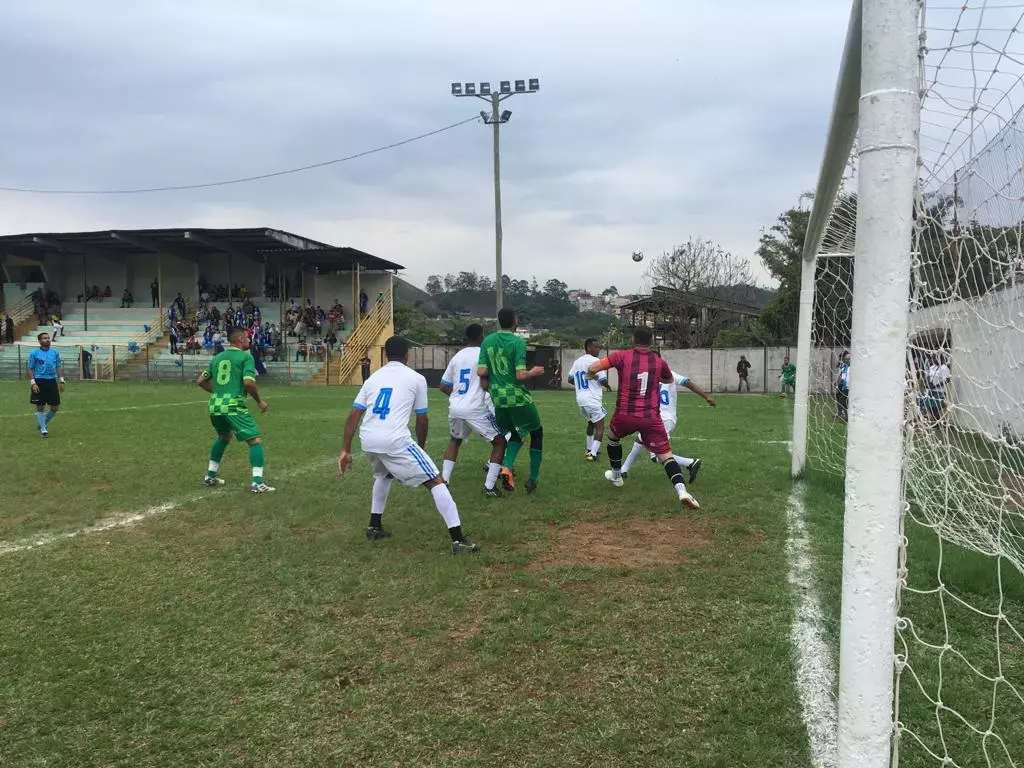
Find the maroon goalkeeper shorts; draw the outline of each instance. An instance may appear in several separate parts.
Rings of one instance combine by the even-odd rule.
[[[617,412],[611,422],[610,427],[612,434],[619,439],[634,433],[639,433],[640,441],[650,450],[659,455],[669,454],[672,452],[669,438],[659,414],[652,418],[631,416]]]

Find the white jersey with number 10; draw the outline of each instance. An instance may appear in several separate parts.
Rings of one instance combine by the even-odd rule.
[[[567,376],[572,380],[575,391],[577,403],[582,406],[593,404],[602,405],[603,394],[602,383],[607,381],[607,373],[603,371],[598,374],[596,379],[588,379],[588,369],[591,364],[599,361],[596,356],[585,354],[575,361]]]
[[[672,371],[673,383],[661,383],[660,388],[660,415],[663,423],[675,425],[677,418],[677,392],[682,389],[688,381],[688,377],[677,374]]]
[[[359,434],[362,450],[369,453],[393,453],[414,442],[409,429],[409,421],[412,413],[427,414],[428,392],[426,380],[421,374],[399,362],[389,362],[368,378],[359,391],[353,404],[355,408],[365,411],[360,427]]]

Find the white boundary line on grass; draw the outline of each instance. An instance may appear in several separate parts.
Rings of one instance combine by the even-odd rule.
[[[20,552],[28,551],[48,546],[62,541],[121,528],[126,528],[143,521],[224,492],[222,489],[191,494],[177,501],[170,501],[133,512],[114,515],[91,525],[76,529],[59,533],[44,533],[12,541],[0,541],[0,557]],[[282,472],[278,476],[282,478],[296,477],[310,472],[322,470],[336,464],[335,457],[314,462],[291,471]]]
[[[210,400],[206,399],[141,405],[89,409],[83,408],[73,408],[69,411],[66,407],[61,407],[59,414],[68,414],[112,412],[118,412],[192,405],[206,405]],[[34,411],[27,410],[24,414],[6,414],[0,415],[0,419],[11,419],[34,418]],[[289,397],[288,393],[272,396],[272,402]]]
[[[787,554],[789,562],[789,581],[793,589],[796,607],[791,630],[791,638],[796,664],[796,680],[804,721],[808,735],[811,757],[814,768],[834,768],[837,764],[837,707],[834,695],[835,677],[835,666],[824,628],[824,616],[815,584],[814,569],[806,523],[805,490],[803,483],[795,482],[787,506]]]

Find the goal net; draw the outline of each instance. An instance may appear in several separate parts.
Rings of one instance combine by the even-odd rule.
[[[1024,2],[964,0],[954,4],[937,0],[921,4],[921,99],[917,186],[913,211],[908,333],[903,375],[902,513],[900,536],[894,671],[891,764],[902,766],[1024,766],[1024,249]],[[858,192],[887,180],[858,178],[854,148],[835,197],[814,202],[829,214],[816,254],[811,333],[799,343],[809,345],[806,458],[809,471],[843,476],[855,445],[848,442],[843,354],[850,349],[854,325],[854,281]],[[854,385],[869,387],[877,371],[859,371]],[[844,563],[844,581],[857,565]],[[847,513],[856,490],[847,489]]]

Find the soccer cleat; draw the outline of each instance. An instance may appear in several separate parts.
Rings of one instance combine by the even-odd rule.
[[[43,428],[40,432],[41,438],[48,438],[48,431],[44,429]]]
[[[689,480],[688,482],[692,484],[695,480],[701,466],[701,459],[697,458],[692,463],[689,467]]]
[[[658,462],[659,464],[657,455],[653,454],[651,454],[650,458],[651,462],[657,464]]]
[[[496,487],[489,489],[485,487],[483,490],[483,494],[485,498],[502,498],[503,496],[500,490]]]
[[[594,462],[598,460],[598,456],[597,454],[589,453],[589,451],[586,455],[586,460],[589,462]]]
[[[217,487],[225,485],[225,481],[218,477],[213,477],[207,476],[203,478],[203,485],[209,487]]]
[[[260,494],[273,492],[277,489],[266,484],[267,483],[253,483],[251,486],[251,492],[254,494]]]
[[[451,542],[451,551],[453,555],[468,554],[472,554],[478,551],[478,546],[467,539],[460,540]]]
[[[366,530],[366,538],[370,540],[376,540],[389,538],[393,535],[391,532],[385,529],[372,526],[368,526]]]
[[[511,492],[515,490],[515,481],[513,473],[508,468],[502,467],[499,474],[499,478],[505,491]]]
[[[525,485],[525,490],[527,494],[532,494],[536,491],[537,487],[537,483],[532,479],[528,479]]]
[[[620,472],[620,476],[623,480],[628,479],[629,473],[627,472]]]
[[[617,474],[612,470],[607,470],[604,477],[616,487],[621,487],[624,485],[622,473]]]
[[[696,510],[700,508],[698,501],[683,488],[678,488],[677,492],[679,500],[683,505],[685,507]]]

